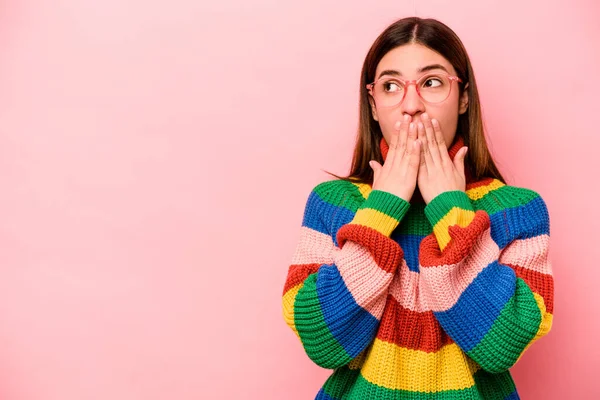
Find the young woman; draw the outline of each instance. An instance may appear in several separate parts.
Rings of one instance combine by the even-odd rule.
[[[350,175],[318,184],[308,196],[299,240],[283,291],[284,318],[299,338],[308,356],[319,366],[334,370],[315,398],[319,399],[520,399],[509,371],[531,344],[551,330],[553,307],[553,279],[548,255],[549,217],[545,201],[533,190],[508,185],[496,167],[486,145],[476,81],[466,50],[454,31],[434,19],[406,18],[391,25],[377,38],[366,57],[362,69],[358,136]]]

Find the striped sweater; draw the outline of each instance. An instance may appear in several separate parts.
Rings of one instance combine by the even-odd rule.
[[[307,200],[298,242],[285,282],[282,300],[284,319],[298,337],[307,355],[321,367],[334,370],[315,397],[328,400],[389,399],[460,399],[511,400],[519,397],[509,370],[529,346],[549,331],[552,326],[554,285],[548,252],[549,236],[549,217],[546,205],[539,194],[531,190],[507,185],[493,178],[472,181],[468,175],[466,191],[443,192],[426,205],[422,200],[408,202],[388,192],[372,189],[371,185],[337,180],[323,182],[314,187]],[[458,137],[449,150],[451,159],[464,144]],[[382,139],[381,148],[385,160],[388,145]]]

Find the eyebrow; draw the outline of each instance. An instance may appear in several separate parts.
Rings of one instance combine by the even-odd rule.
[[[443,65],[439,64],[432,64],[421,68],[416,72],[420,73],[436,69],[440,69],[446,71],[444,72],[449,73],[448,71]],[[402,75],[401,71],[388,69],[381,72],[377,78],[378,80],[382,75],[402,76]]]

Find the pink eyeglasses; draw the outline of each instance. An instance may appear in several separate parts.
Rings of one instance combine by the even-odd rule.
[[[392,107],[402,103],[406,95],[407,89],[409,85],[414,84],[418,94],[423,101],[427,103],[434,104],[440,103],[446,100],[450,96],[453,81],[462,82],[459,77],[437,72],[424,75],[416,80],[406,80],[399,77],[394,77],[387,75],[381,77],[372,83],[366,85],[369,92],[373,97],[378,107]]]

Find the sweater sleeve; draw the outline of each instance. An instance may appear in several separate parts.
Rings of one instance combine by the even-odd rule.
[[[342,213],[350,211],[339,207],[330,195],[328,203],[321,191],[313,189],[307,200],[299,240],[288,273],[283,292],[283,312],[285,321],[299,338],[308,356],[318,365],[324,368],[336,369],[351,362],[374,340],[383,311],[389,285],[396,269],[403,257],[402,249],[390,236],[411,205],[403,199],[384,191],[372,190],[347,223],[343,225],[336,232],[330,232],[327,221],[331,221],[331,213]]]
[[[422,241],[420,251],[420,279],[425,299],[442,327],[464,352],[488,372],[499,373],[512,367],[530,345],[549,331],[552,325],[553,299],[553,277],[548,253],[549,235],[549,217],[546,205],[538,194],[523,188],[518,194],[526,194],[509,206],[500,206],[491,216],[484,210],[475,210],[469,196],[463,191],[444,192],[432,200],[425,208],[426,217],[433,227],[433,233]],[[491,192],[490,197],[501,204]]]

